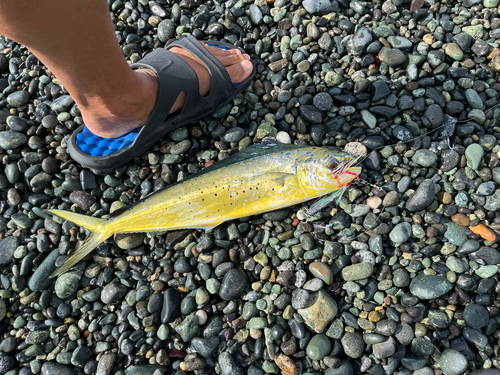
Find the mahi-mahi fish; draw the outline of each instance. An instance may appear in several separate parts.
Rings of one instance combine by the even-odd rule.
[[[275,210],[298,204],[315,198],[342,191],[360,174],[362,168],[354,166],[356,158],[342,151],[319,147],[276,144],[269,142],[259,145],[254,145],[176,184],[159,191],[131,205],[113,212],[108,219],[101,219],[62,210],[50,209],[50,213],[88,229],[91,233],[81,245],[50,277],[55,277],[65,272],[85,257],[101,243],[113,235],[121,233],[151,232],[190,228],[207,230],[227,221]]]

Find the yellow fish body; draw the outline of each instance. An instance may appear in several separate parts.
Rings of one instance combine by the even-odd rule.
[[[107,219],[100,219],[61,210],[48,210],[49,212],[86,228],[92,233],[75,252],[51,277],[61,274],[80,261],[101,243],[114,234],[121,233],[150,232],[189,228],[202,229],[210,229],[226,221],[249,216],[290,206],[328,194],[346,186],[360,173],[361,168],[351,166],[356,160],[348,154],[326,148],[266,143],[252,146],[233,156],[224,160],[181,182],[156,193],[120,210],[119,214],[113,213],[114,217]]]

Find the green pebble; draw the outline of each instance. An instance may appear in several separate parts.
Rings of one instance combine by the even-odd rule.
[[[217,279],[213,278],[211,278],[206,281],[206,287],[209,293],[212,294],[217,294],[220,288],[220,283]]]
[[[166,340],[168,337],[169,333],[169,329],[167,325],[166,324],[162,324],[159,328],[157,332],[157,335],[160,340]]]
[[[68,336],[71,341],[75,341],[79,339],[80,337],[80,331],[76,325],[74,324],[72,324],[68,329],[67,334],[68,332]]]
[[[302,37],[299,33],[299,35],[295,35],[295,36],[291,38],[290,43],[290,49],[295,50],[301,46],[302,44]]]
[[[305,60],[297,64],[297,69],[298,71],[303,73],[308,71],[310,67],[310,65],[309,61]]]
[[[335,87],[339,85],[342,81],[342,76],[334,72],[330,72],[332,71],[328,72],[327,72],[324,79],[327,86],[330,87]]]
[[[275,374],[279,373],[279,369],[276,364],[275,364],[272,362],[265,360],[262,365],[262,370],[263,370],[267,373]]]
[[[494,265],[485,265],[487,266],[482,266],[477,269],[476,272],[477,275],[484,279],[489,278],[495,275],[498,271],[498,266]]]
[[[313,360],[317,360],[317,361],[321,360],[329,354],[331,350],[331,343],[329,339],[323,334],[315,334],[312,338],[306,348],[306,352],[307,356]]]
[[[186,296],[181,302],[181,308],[180,306],[181,312],[182,314],[187,315],[191,313],[196,307],[196,302],[194,297],[190,296]]]
[[[197,289],[195,299],[197,305],[201,306],[208,302],[210,298],[210,296],[206,289],[202,287]]]
[[[370,129],[374,129],[376,127],[377,121],[376,117],[370,112],[366,110],[361,110],[361,114],[362,118],[365,123]]]
[[[242,314],[243,319],[247,320],[247,321],[256,316],[257,314],[258,316],[259,311],[254,303],[250,302],[246,302],[243,307]]]
[[[283,311],[283,318],[287,320],[292,319],[295,312],[295,309],[290,305],[288,305]]]
[[[258,253],[253,257],[253,258],[257,263],[265,267],[266,266],[267,266],[269,261],[267,255],[262,251]]]
[[[35,357],[43,354],[44,352],[44,347],[43,345],[35,344],[30,346],[24,352],[26,356],[31,357]]]
[[[483,3],[483,5],[487,8],[493,8],[498,6],[499,2],[499,0],[484,0]]]
[[[260,299],[256,301],[256,305],[257,309],[262,311],[266,309],[267,308],[267,304],[266,300],[262,299]]]
[[[252,317],[248,323],[247,326],[247,328],[259,329],[263,329],[267,327],[267,321],[265,318],[257,317]]]

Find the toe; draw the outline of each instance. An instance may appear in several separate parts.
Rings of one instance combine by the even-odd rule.
[[[250,60],[250,56],[243,54],[241,55],[236,55],[220,56],[216,56],[217,58],[223,66],[228,67],[233,64],[237,64],[243,61]]]
[[[235,48],[231,49],[227,49],[221,48],[214,46],[210,46],[205,44],[206,48],[215,56],[219,56],[236,55],[241,55],[242,53],[239,49]]]
[[[239,83],[245,80],[252,73],[253,69],[253,65],[249,60],[245,60],[238,63],[234,64],[231,65],[226,68],[230,76],[233,83]]]

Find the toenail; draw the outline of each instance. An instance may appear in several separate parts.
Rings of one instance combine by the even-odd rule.
[[[247,54],[245,54],[243,55],[245,59],[250,60],[250,56]]]

